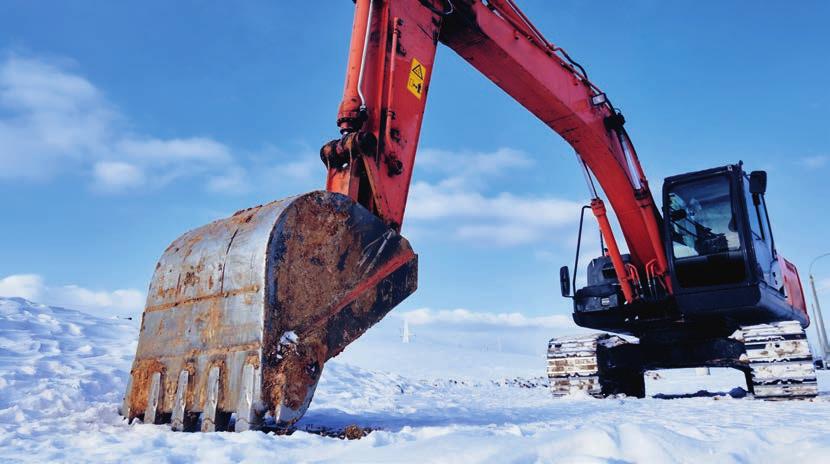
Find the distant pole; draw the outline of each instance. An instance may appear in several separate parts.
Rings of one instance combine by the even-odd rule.
[[[818,337],[819,341],[818,346],[815,347],[815,354],[824,362],[827,357],[827,353],[824,348],[826,341],[818,328],[818,319],[816,315],[816,309],[815,304],[811,303],[810,306],[812,316],[812,320],[816,320],[816,333]]]
[[[404,321],[402,336],[402,342],[405,344],[409,344],[411,340],[411,334],[408,322],[405,318]]]
[[[810,274],[809,279],[813,295],[814,303],[812,306],[817,325],[816,330],[819,340],[821,346],[822,358],[826,358],[829,350],[827,339],[827,335],[823,319],[822,312],[815,285],[814,278]]]
[[[817,326],[816,329],[821,347],[822,360],[825,360],[830,349],[828,345],[828,339],[827,334],[823,320],[822,312],[815,284],[815,281],[813,273],[813,266],[819,259],[830,256],[830,253],[825,253],[813,259],[809,267],[809,279],[813,296],[814,302],[813,308]]]

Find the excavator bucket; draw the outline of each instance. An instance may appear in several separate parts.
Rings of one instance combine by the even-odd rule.
[[[345,348],[417,288],[417,258],[408,241],[359,204],[341,194],[317,191],[251,208],[183,234],[168,247],[156,266],[142,318],[137,350],[121,412],[129,420],[140,418],[145,423],[171,423],[174,430],[238,430],[287,427],[300,419],[308,407],[325,362]]]

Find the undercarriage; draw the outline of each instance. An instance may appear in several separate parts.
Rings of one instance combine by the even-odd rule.
[[[650,370],[691,367],[730,367],[744,372],[748,391],[759,399],[786,399],[811,398],[818,395],[815,369],[804,329],[797,320],[742,327],[729,337],[667,342],[652,340],[640,340],[630,341],[619,336],[601,333],[555,338],[549,342],[547,358],[551,393],[557,397],[582,392],[599,398],[613,395],[645,397],[644,373]]]

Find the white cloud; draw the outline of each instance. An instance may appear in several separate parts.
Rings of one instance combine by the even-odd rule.
[[[562,315],[557,315],[530,317],[518,312],[504,313],[497,313],[475,312],[466,309],[436,310],[429,308],[421,308],[397,314],[411,325],[447,324],[491,326],[518,328],[522,327],[531,328],[571,328],[574,324],[570,316]]]
[[[527,226],[526,224],[499,224],[495,225],[462,225],[458,227],[455,232],[456,237],[476,241],[503,246],[519,245],[533,242],[539,240],[543,234],[541,229]]]
[[[823,155],[819,155],[815,156],[805,157],[801,159],[801,164],[806,167],[816,169],[824,166],[830,161],[830,157]]]
[[[557,254],[551,251],[542,249],[538,249],[534,251],[534,258],[540,261],[547,263],[559,264],[562,258]]]
[[[96,190],[110,192],[123,191],[139,187],[157,188],[179,178],[207,175],[223,175],[238,169],[229,147],[208,137],[191,137],[164,139],[128,131],[127,118],[110,103],[102,92],[84,77],[67,69],[64,64],[36,58],[9,55],[0,64],[0,147],[0,179],[48,180],[64,173],[88,173]]]
[[[42,61],[11,56],[0,64],[0,147],[0,178],[48,179],[68,163],[78,163],[94,154],[101,154],[110,142],[111,132],[119,123],[117,114],[111,109],[98,90],[82,77],[63,71],[55,65]]]
[[[476,192],[442,188],[425,182],[416,182],[411,189],[411,205],[408,210],[410,217],[417,219],[440,219],[453,216],[476,218],[495,218],[548,226],[559,226],[573,222],[573,211],[578,211],[582,204],[551,197],[527,197],[504,193],[488,197]]]
[[[118,289],[113,291],[93,290],[74,285],[52,286],[47,285],[42,277],[36,274],[17,274],[0,279],[0,296],[9,297],[19,297],[45,304],[87,311],[95,314],[106,315],[136,316],[140,314],[145,302],[145,296],[143,292],[133,289]]]
[[[70,112],[99,106],[101,98],[99,91],[84,78],[59,71],[55,65],[47,62],[10,56],[0,69],[0,81],[2,85],[0,95],[4,104],[11,107],[29,111],[40,109],[50,111]]]
[[[492,152],[481,152],[465,150],[457,151],[429,148],[420,149],[417,154],[417,164],[431,170],[455,174],[460,172],[486,174],[494,174],[501,173],[504,169],[518,167],[527,167],[533,165],[533,160],[522,151],[506,147],[502,147]]]
[[[96,185],[99,189],[106,191],[114,191],[136,187],[145,184],[145,176],[143,171],[136,166],[125,162],[107,161],[99,161],[93,167],[93,174]]]
[[[99,88],[62,62],[8,54],[0,65],[0,179],[50,180],[60,175],[81,173],[89,176],[92,185],[97,192],[124,192],[139,188],[147,189],[160,188],[180,179],[200,178],[208,191],[235,194],[249,192],[254,185],[266,189],[276,179],[307,183],[325,176],[318,156],[306,147],[290,153],[268,146],[258,152],[235,157],[231,147],[209,137],[197,136],[165,139],[130,131],[128,118],[113,106]]]
[[[207,191],[225,193],[246,193],[254,189],[270,189],[275,182],[305,188],[323,186],[324,170],[316,154],[306,146],[290,152],[266,145],[260,152],[247,154],[244,161],[235,158],[230,147],[208,137],[183,137],[164,139],[128,130],[129,122],[107,99],[103,92],[65,63],[9,54],[0,64],[0,162],[0,179],[49,179],[68,173],[87,175],[93,188],[98,192],[121,193],[139,189],[155,189],[184,178],[199,178]],[[432,228],[438,220],[455,229],[451,236],[501,245],[516,245],[541,240],[550,230],[573,222],[578,204],[553,197],[520,196],[509,193],[484,193],[490,178],[533,166],[533,160],[521,151],[502,147],[492,152],[454,151],[427,148],[419,151],[418,165],[442,178],[436,182],[417,182],[412,186],[408,217]]]
[[[322,188],[325,181],[325,169],[318,155],[307,147],[302,146],[295,150],[283,150],[267,144],[265,148],[250,154],[247,166],[235,165],[229,166],[220,173],[209,177],[206,187],[210,191],[223,193],[238,194],[247,193],[253,190],[272,191],[276,185],[283,195],[287,189],[286,185],[290,187],[291,194],[298,194],[309,190]]]
[[[222,193],[237,194],[247,193],[253,190],[272,190],[275,185],[279,185],[283,191],[286,184],[295,190],[290,193],[295,194],[310,190],[323,188],[325,180],[325,168],[320,160],[319,155],[304,146],[292,151],[279,149],[267,144],[263,149],[250,154],[247,166],[236,164],[228,166],[219,173],[209,177],[206,187],[209,191]]]
[[[13,275],[0,279],[0,296],[15,296],[31,300],[35,300],[39,298],[44,287],[43,280],[39,275],[33,274],[21,274],[17,275]]]
[[[120,141],[116,151],[138,160],[145,160],[151,162],[155,162],[166,165],[182,162],[199,162],[222,165],[232,161],[229,149],[224,145],[211,139],[199,137],[163,140],[154,138],[138,139],[129,139]]]
[[[247,171],[240,167],[233,167],[223,174],[209,178],[207,186],[208,190],[221,193],[229,193],[238,194],[250,192],[251,185]]]
[[[90,310],[100,313],[106,313],[111,311],[115,313],[140,313],[145,303],[145,296],[142,292],[135,289],[119,289],[112,291],[96,291],[73,285],[67,285],[46,289],[47,304],[59,304],[73,309]]]
[[[442,188],[465,189],[474,189],[484,187],[486,178],[505,174],[511,169],[525,168],[533,165],[534,160],[521,151],[504,147],[491,152],[481,152],[465,150],[455,151],[431,148],[425,148],[418,151],[416,159],[416,164],[419,170],[423,169],[428,172],[439,173],[445,177],[437,185]]]
[[[553,197],[520,196],[503,192],[490,197],[474,191],[432,184],[425,182],[416,182],[411,189],[407,214],[410,219],[425,221],[454,220],[455,236],[459,238],[481,240],[498,245],[515,245],[534,242],[545,238],[551,230],[573,224],[577,219],[581,203]]]
[[[532,167],[535,161],[523,152],[509,148],[500,148],[492,152],[458,151],[425,148],[418,152],[418,167],[439,176],[438,180],[414,182],[410,189],[407,211],[407,219],[422,227],[450,227],[450,237],[480,244],[502,246],[514,246],[540,241],[548,237],[554,229],[573,224],[576,220],[581,204],[570,200],[548,196],[520,195],[507,192],[490,193],[485,190],[493,184],[492,179]]]
[[[285,163],[274,167],[272,171],[282,177],[285,176],[298,180],[306,180],[319,179],[323,183],[326,173],[325,168],[319,158],[310,153],[304,153],[300,155],[301,160]]]

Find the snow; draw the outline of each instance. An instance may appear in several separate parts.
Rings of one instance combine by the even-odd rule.
[[[279,341],[280,345],[285,345],[296,344],[298,341],[298,337],[294,331],[285,331],[282,335]]]
[[[544,342],[558,330],[498,325],[468,327],[446,323],[414,326],[412,343],[402,344],[399,331],[403,320],[393,314],[326,366],[315,398],[297,433],[281,436],[259,432],[201,434],[173,432],[166,425],[129,425],[117,415],[138,334],[138,321],[90,316],[81,312],[36,304],[23,299],[0,299],[0,462],[141,462],[164,463],[211,462],[564,462],[568,463],[645,462],[776,462],[808,459],[818,463],[830,458],[830,396],[810,402],[763,402],[742,394],[743,377],[739,372],[713,369],[711,376],[699,376],[692,370],[662,372],[648,376],[648,399],[551,398],[546,388],[521,388],[544,372]],[[322,428],[339,429],[352,423],[375,430],[360,440],[342,440],[304,431]],[[830,381],[823,371],[819,380],[824,388]]]

